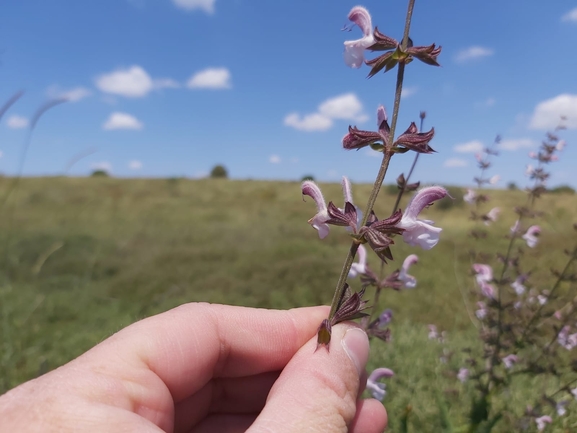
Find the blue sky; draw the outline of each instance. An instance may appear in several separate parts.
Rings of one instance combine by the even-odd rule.
[[[19,156],[27,134],[26,125],[36,108],[50,98],[65,96],[71,100],[48,111],[36,127],[24,169],[24,175],[86,175],[96,168],[105,168],[117,177],[205,176],[215,164],[224,164],[233,178],[297,180],[308,173],[323,181],[336,181],[347,174],[353,182],[372,182],[380,161],[369,151],[345,152],[340,144],[349,124],[373,131],[376,126],[376,109],[380,103],[392,112],[395,73],[366,78],[369,68],[350,69],[343,62],[343,41],[362,37],[358,27],[343,32],[349,10],[358,3],[340,0],[105,0],[80,2],[71,0],[11,0],[0,5],[0,101],[4,102],[19,89],[26,92],[0,121],[0,173],[16,174]],[[474,155],[479,146],[490,144],[498,133],[503,137],[501,153],[490,174],[500,174],[502,188],[510,181],[524,186],[528,151],[535,150],[547,129],[555,126],[560,115],[566,115],[568,129],[562,134],[568,143],[554,169],[551,184],[577,185],[577,64],[575,60],[577,37],[577,1],[492,0],[416,2],[411,35],[416,45],[441,44],[440,69],[415,61],[408,66],[399,125],[400,132],[425,109],[427,113],[425,128],[435,127],[436,135],[430,145],[439,153],[421,157],[415,178],[427,183],[470,185],[477,172]],[[400,40],[407,3],[399,0],[371,0],[363,2],[381,31]],[[408,170],[413,153],[394,157],[388,181]]]

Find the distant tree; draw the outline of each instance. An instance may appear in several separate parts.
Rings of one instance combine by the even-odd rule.
[[[556,187],[549,190],[549,192],[554,193],[558,193],[573,194],[575,193],[575,189],[568,185],[560,185]]]
[[[106,170],[100,169],[95,169],[97,170],[93,170],[90,176],[93,177],[110,177],[110,175]]]
[[[228,178],[228,173],[226,168],[222,165],[217,165],[211,170],[210,174],[210,178]]]
[[[510,190],[518,190],[518,187],[516,183],[514,182],[509,182],[507,185],[507,189]]]
[[[301,179],[301,181],[313,181],[315,180],[313,175],[304,175]]]

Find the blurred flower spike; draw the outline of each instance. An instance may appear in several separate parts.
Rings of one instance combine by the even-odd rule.
[[[522,237],[530,248],[534,248],[537,245],[538,241],[538,237],[540,234],[541,230],[539,226],[538,225],[534,225],[530,227],[527,231]]]
[[[372,393],[373,398],[382,401],[386,395],[385,384],[378,381],[383,378],[389,378],[394,376],[394,372],[387,368],[376,368],[370,375],[367,380],[366,389]]]
[[[308,222],[311,226],[317,230],[320,238],[323,239],[329,234],[329,224],[341,226],[349,226],[354,233],[357,233],[358,217],[358,212],[352,202],[352,195],[349,179],[343,176],[342,185],[345,202],[344,210],[336,207],[331,201],[327,206],[321,191],[315,182],[308,180],[303,182],[301,188],[302,194],[310,197],[315,201],[317,208],[317,214],[311,218]]]
[[[389,142],[390,128],[385,108],[382,105],[377,108],[377,120],[378,132],[360,130],[355,126],[349,126],[349,131],[342,139],[343,148],[347,150],[360,149],[369,145],[373,150],[382,151],[391,149],[391,146]],[[409,150],[412,150],[418,153],[431,153],[436,152],[428,145],[434,135],[434,128],[427,132],[423,133],[418,131],[416,124],[412,122],[406,131],[398,137],[392,145],[392,150],[398,153],[403,153]]]
[[[433,248],[438,243],[441,230],[441,228],[432,226],[433,222],[429,220],[422,220],[417,218],[421,211],[432,204],[433,202],[441,199],[448,195],[446,188],[436,186],[432,186],[423,188],[415,194],[409,203],[398,226],[403,229],[403,238],[405,242],[412,246],[417,245],[426,250]]]
[[[495,288],[489,283],[493,281],[493,271],[491,266],[483,264],[473,264],[473,270],[476,275],[476,280],[481,290],[482,294],[486,297],[494,299],[495,295]]]

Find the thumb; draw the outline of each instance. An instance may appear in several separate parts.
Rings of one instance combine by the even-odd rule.
[[[363,391],[365,370],[369,354],[369,341],[365,332],[352,323],[344,323],[333,327],[329,352],[325,347],[316,348],[316,336],[305,344],[288,363],[275,383],[268,396],[266,405],[249,430],[251,432],[337,432],[358,431],[362,429],[363,433],[382,432],[386,425],[386,413],[381,403],[375,400],[363,402],[358,400],[359,390]],[[359,421],[361,413],[366,415],[363,420]]]

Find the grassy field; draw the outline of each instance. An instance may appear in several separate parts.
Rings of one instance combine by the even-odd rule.
[[[108,178],[59,178],[23,179],[0,212],[0,393],[66,362],[131,322],[186,302],[201,301],[270,308],[282,308],[329,303],[350,241],[345,231],[335,227],[323,242],[306,222],[316,212],[312,200],[303,203],[298,182],[277,182],[179,179],[123,180]],[[469,207],[460,200],[426,210],[426,216],[444,228],[439,245],[427,252],[406,246],[400,239],[394,247],[390,271],[397,268],[408,253],[416,252],[421,260],[411,273],[419,279],[416,290],[383,293],[380,308],[393,308],[395,315],[392,327],[393,341],[387,344],[375,341],[371,366],[388,366],[398,373],[389,383],[386,404],[391,416],[391,432],[398,429],[400,415],[411,404],[411,431],[443,431],[438,404],[441,399],[456,426],[464,420],[463,399],[469,399],[471,389],[457,381],[451,371],[459,368],[460,348],[475,339],[476,331],[464,305],[473,305],[470,250],[476,247],[490,253],[504,250],[507,242],[503,237],[514,221],[513,206],[526,203],[523,191],[491,191],[491,206],[500,206],[503,212],[486,240],[475,246],[466,233],[477,224],[469,220]],[[577,195],[548,193],[537,203],[545,212],[542,237],[538,248],[526,250],[525,259],[535,264],[536,281],[547,276],[549,268],[560,265],[562,246],[570,247],[576,236],[570,225],[577,221]],[[429,322],[448,332],[448,345],[455,353],[448,366],[438,361],[443,346],[426,338]],[[522,412],[528,395],[555,384],[528,383],[506,397],[508,403],[518,402]],[[376,212],[379,217],[389,216],[395,197],[385,188],[377,203]],[[342,205],[340,184],[322,185],[326,199]],[[550,431],[573,431],[577,426],[577,415],[560,419]],[[370,185],[354,185],[355,202],[365,203],[370,190]],[[0,198],[5,195],[14,180],[0,177]],[[378,268],[376,257],[369,257],[369,263]],[[577,411],[576,402],[567,409]]]

